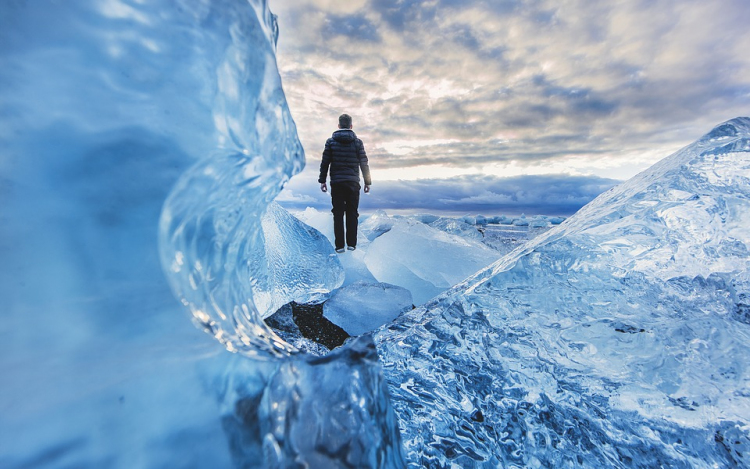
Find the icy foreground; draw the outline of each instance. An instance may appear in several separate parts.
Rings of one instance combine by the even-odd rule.
[[[264,1],[78,2],[0,3],[2,107],[0,183],[0,295],[4,300],[0,330],[0,467],[289,467],[296,464],[317,467],[527,466],[718,467],[747,466],[748,442],[748,119],[739,119],[720,126],[705,139],[598,199],[574,218],[376,335],[354,340],[323,358],[301,353],[266,327],[262,317],[284,301],[318,299],[341,285],[340,266],[319,233],[293,220],[270,202],[304,161],[275,66],[276,24]],[[204,332],[193,330],[183,308]],[[442,229],[464,231],[466,227],[445,224]]]
[[[276,21],[263,0],[111,2],[82,0],[75,2],[4,2],[0,4],[2,108],[0,182],[0,295],[4,300],[0,333],[0,467],[276,467],[295,460],[319,467],[384,467],[401,465],[399,433],[371,340],[364,338],[323,359],[301,354],[267,328],[261,318],[286,301],[313,301],[341,284],[341,266],[320,234],[270,203],[287,180],[302,168],[304,157],[285,101],[275,63]],[[183,304],[196,324],[219,342],[191,327]],[[336,409],[319,418],[312,408]]]
[[[413,467],[451,465],[462,467],[750,467],[750,458],[750,279],[750,118],[739,118],[720,125],[703,138],[627,182],[603,194],[557,228],[545,233],[427,305],[405,315],[375,336],[399,420],[408,460]]]

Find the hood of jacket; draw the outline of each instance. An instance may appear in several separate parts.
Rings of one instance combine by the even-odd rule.
[[[357,138],[355,133],[350,129],[339,129],[332,134],[332,138],[338,142],[343,143],[349,143],[353,141]]]

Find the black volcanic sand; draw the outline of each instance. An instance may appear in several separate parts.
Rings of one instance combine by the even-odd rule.
[[[330,349],[343,345],[344,341],[350,337],[343,329],[333,323],[323,316],[323,303],[310,305],[311,304],[299,304],[292,302],[293,319],[303,336],[318,343]]]
[[[316,304],[300,304],[293,302],[289,304],[292,310],[292,319],[302,337],[306,338],[324,346],[330,350],[340,346],[350,337],[343,329],[333,323],[323,316],[323,311],[324,303]],[[276,318],[276,314],[266,319],[266,323],[273,328],[294,333],[290,324],[284,324],[282,318]]]

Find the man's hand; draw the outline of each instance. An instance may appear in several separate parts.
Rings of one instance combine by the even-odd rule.
[[[370,187],[369,185],[365,185],[364,188],[364,193],[369,193],[370,191]]]
[[[327,192],[327,187],[326,183],[321,183],[321,185],[320,187],[322,192]]]

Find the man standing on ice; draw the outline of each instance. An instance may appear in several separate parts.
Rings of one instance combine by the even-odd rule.
[[[360,182],[360,168],[364,179],[364,192],[369,193],[371,182],[368,160],[363,143],[352,130],[352,118],[347,114],[342,114],[339,118],[338,130],[326,141],[320,168],[319,182],[322,192],[327,192],[326,178],[330,168],[330,175],[332,206],[336,252],[343,253],[345,245],[351,250],[356,249],[357,239],[358,213]],[[343,217],[346,216],[346,231]]]

